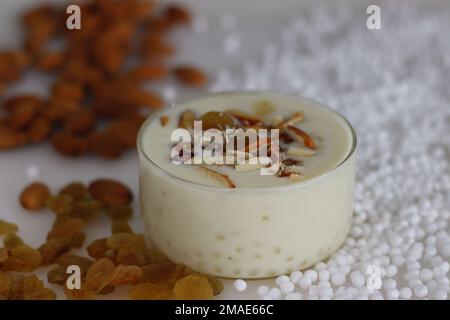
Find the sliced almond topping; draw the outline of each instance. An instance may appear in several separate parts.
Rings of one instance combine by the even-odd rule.
[[[312,149],[316,149],[316,146],[312,138],[306,133],[300,129],[289,125],[286,129],[289,134],[298,141],[304,144],[307,148]]]
[[[304,148],[302,147],[290,147],[286,152],[287,155],[302,157],[307,157],[315,155],[317,152],[316,150]]]
[[[170,117],[166,115],[160,117],[160,122],[163,127],[167,125],[170,120]]]
[[[179,128],[183,128],[188,129],[193,128],[193,124],[196,118],[195,113],[189,110],[185,110],[180,116],[179,122],[178,125]]]
[[[199,168],[208,175],[213,178],[220,183],[226,187],[231,188],[236,188],[236,186],[228,176],[224,174],[218,172],[207,167],[203,165],[200,165]]]
[[[278,126],[279,129],[284,129],[288,127],[288,126],[292,126],[304,120],[304,116],[303,112],[297,112],[295,113],[286,119],[281,122]]]
[[[241,110],[231,109],[233,110],[228,110],[226,111],[227,113],[235,118],[244,125],[260,125],[264,122],[259,117],[240,111]]]

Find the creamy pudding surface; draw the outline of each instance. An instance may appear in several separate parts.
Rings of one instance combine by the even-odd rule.
[[[225,93],[220,95],[214,95],[164,110],[159,116],[168,116],[168,123],[164,126],[155,118],[145,129],[142,133],[142,146],[145,153],[152,162],[165,171],[178,178],[200,184],[218,187],[223,187],[219,182],[198,171],[195,165],[176,165],[170,159],[170,151],[173,145],[170,141],[171,132],[177,128],[180,115],[183,111],[192,110],[198,117],[209,111],[216,111],[223,112],[236,109],[252,115],[258,114],[258,107],[262,105],[270,105],[266,110],[266,114],[257,116],[267,123],[271,123],[276,118],[286,118],[297,112],[302,112],[305,118],[297,125],[315,141],[317,153],[313,156],[292,158],[300,158],[303,164],[301,169],[302,181],[316,177],[329,171],[341,163],[348,155],[352,146],[352,132],[344,119],[328,109],[307,101],[300,101],[294,98],[276,94],[260,93],[237,94],[233,93]],[[261,175],[259,170],[252,170],[245,172],[239,172],[229,167],[223,167],[211,166],[216,170],[229,176],[238,188],[260,188],[297,183],[297,179],[280,178],[274,175]]]
[[[148,242],[160,250],[176,263],[181,263],[198,272],[229,278],[259,278],[270,277],[309,267],[326,258],[342,245],[347,236],[351,223],[354,181],[355,177],[355,152],[356,140],[352,129],[345,119],[333,111],[316,103],[305,100],[268,92],[245,92],[216,94],[157,112],[144,124],[139,136],[140,172],[140,192],[141,212]],[[170,141],[171,134],[187,117],[188,121],[201,118],[206,127],[211,126],[211,119],[218,119],[219,128],[232,123],[227,115],[250,127],[263,127],[280,128],[279,144],[281,165],[275,175],[261,175],[260,170],[248,166],[226,165],[175,164],[171,160],[171,153],[174,143]],[[269,146],[276,148],[277,144],[271,141]]]

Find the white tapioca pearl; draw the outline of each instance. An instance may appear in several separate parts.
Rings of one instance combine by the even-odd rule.
[[[383,288],[387,290],[396,288],[397,286],[397,282],[395,280],[391,279],[386,279],[388,280],[385,280],[383,284]]]
[[[352,273],[351,271],[350,278],[352,283],[354,287],[360,288],[364,286],[366,281],[365,277],[364,277],[360,271],[353,271]]]
[[[335,286],[339,286],[344,284],[346,279],[344,274],[340,272],[335,272],[337,273],[332,273],[331,277],[331,281]]]
[[[294,291],[294,284],[290,281],[285,281],[280,284],[280,289],[283,294],[287,294],[290,293]]]
[[[278,288],[271,288],[268,292],[268,296],[272,299],[280,299],[282,294],[280,289]]]
[[[424,285],[416,285],[414,288],[414,292],[417,297],[420,298],[425,298],[428,294],[428,290],[426,286]]]
[[[318,275],[320,281],[329,281],[330,277],[330,273],[329,270],[321,270]]]
[[[290,279],[293,283],[297,284],[300,280],[302,278],[303,274],[301,271],[295,271],[290,274]]]
[[[394,265],[388,265],[385,269],[385,275],[388,277],[392,277],[396,275],[397,273],[397,267]]]
[[[300,280],[299,283],[300,288],[304,289],[308,289],[311,285],[312,282],[310,278],[308,277],[303,276]]]
[[[400,288],[399,294],[400,298],[405,299],[410,299],[412,295],[412,291],[409,287],[405,287],[401,289]]]
[[[257,292],[258,296],[262,297],[266,295],[268,293],[269,289],[269,287],[265,285],[262,285],[257,288]]]
[[[427,282],[431,280],[433,278],[433,274],[432,270],[428,269],[429,268],[425,268],[420,271],[420,278],[423,282]]]
[[[289,281],[290,283],[290,279],[289,277],[285,275],[282,275],[276,278],[276,283],[279,287],[280,286],[282,282]]]
[[[247,284],[244,280],[240,279],[238,279],[234,281],[233,284],[234,289],[239,292],[244,292],[247,288]]]
[[[318,276],[317,271],[313,270],[314,269],[310,269],[306,271],[305,270],[304,277],[307,277],[311,279],[311,282],[315,282],[317,280]]]
[[[387,294],[386,295],[388,299],[390,299],[395,300],[399,298],[400,294],[399,290],[398,290],[394,288],[392,289],[387,290]]]

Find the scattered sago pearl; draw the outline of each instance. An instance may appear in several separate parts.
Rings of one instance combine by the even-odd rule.
[[[365,278],[360,271],[354,271],[350,274],[350,278],[353,285],[354,286],[358,288],[360,288],[364,286],[366,281],[365,281],[366,279]]]
[[[398,299],[400,294],[398,290],[394,288],[393,289],[389,289],[387,290],[387,294],[386,294],[388,299],[394,300]]]
[[[297,284],[302,277],[303,275],[304,274],[300,271],[295,271],[290,274],[290,279],[293,283]]]
[[[325,270],[327,269],[319,271],[318,277],[320,281],[329,281],[330,279],[330,274],[329,270]]]
[[[269,289],[269,287],[265,285],[262,285],[257,288],[257,292],[258,296],[262,297],[266,295],[268,293]]]
[[[278,288],[271,288],[268,293],[268,296],[272,299],[280,299],[282,294],[280,289]]]
[[[333,285],[338,286],[343,285],[345,282],[345,275],[342,273],[338,272],[331,274],[331,283],[332,281]]]
[[[283,294],[287,294],[293,292],[294,290],[294,284],[290,281],[285,281],[281,283],[279,287],[280,287],[280,289]]]
[[[284,282],[289,282],[291,281],[289,277],[285,275],[280,275],[282,276],[278,276],[275,282],[278,286],[282,285],[280,284]]]
[[[420,271],[420,279],[424,282],[428,282],[433,279],[433,274],[432,270],[425,268]]]
[[[304,277],[309,277],[307,278],[311,279],[311,282],[315,282],[317,280],[318,276],[317,271],[313,270],[314,269],[310,269],[308,270],[304,273]]]
[[[399,293],[399,297],[403,299],[410,299],[412,295],[412,291],[409,287],[405,287],[401,289],[400,289]]]
[[[304,289],[308,289],[311,285],[311,281],[312,282],[310,278],[308,277],[303,276],[300,280],[299,283],[300,288]]]
[[[247,282],[242,279],[238,279],[234,281],[233,284],[234,289],[239,292],[244,292],[247,288]]]
[[[427,296],[428,292],[427,286],[419,284],[414,287],[414,291],[415,295],[419,298],[423,298]]]
[[[397,267],[394,265],[388,265],[385,269],[385,273],[386,277],[394,277],[397,273]]]
[[[391,279],[388,279],[384,281],[383,285],[384,289],[389,290],[389,289],[393,289],[397,287],[397,284],[395,280]]]

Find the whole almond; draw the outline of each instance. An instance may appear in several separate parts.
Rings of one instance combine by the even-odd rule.
[[[34,95],[19,95],[11,97],[3,102],[3,107],[6,111],[11,112],[15,109],[26,104],[38,106],[39,110],[41,108],[44,102],[42,98],[38,96]]]
[[[59,132],[52,137],[52,142],[54,149],[64,156],[72,157],[76,157],[84,154],[87,150],[87,141],[81,138],[75,136],[70,133],[66,132]]]
[[[133,198],[131,191],[123,184],[117,181],[109,179],[100,179],[92,182],[89,186],[89,190],[91,195],[94,199],[99,201],[106,205],[126,205],[131,203]]]
[[[5,150],[14,148],[24,144],[28,141],[27,140],[26,135],[21,132],[16,131],[12,129],[9,127],[0,124],[0,150]]]
[[[136,142],[138,133],[138,128],[130,123],[125,121],[114,121],[107,127],[106,132],[116,136],[118,140],[120,140],[123,145],[129,148],[133,148],[136,146]]]
[[[27,125],[31,123],[33,119],[37,114],[39,110],[38,108],[40,108],[35,104],[22,104],[13,110],[10,115],[9,120],[9,124],[12,128],[19,129],[26,127]]]
[[[105,159],[111,160],[119,158],[125,150],[125,146],[123,145],[122,140],[115,135],[108,132],[93,132],[89,138],[89,147],[91,152]]]
[[[46,72],[54,71],[60,68],[64,64],[65,60],[65,54],[62,52],[49,52],[51,53],[46,53],[41,55],[37,58],[36,65],[37,68],[43,71],[48,71]]]
[[[185,85],[193,87],[201,87],[207,84],[207,77],[205,73],[199,69],[194,67],[188,66],[179,66],[174,69],[174,74],[177,80],[184,84]]]
[[[42,142],[47,139],[50,135],[52,131],[52,128],[50,122],[46,119],[42,117],[35,119],[28,128],[26,132],[26,135],[31,143],[38,143]]]
[[[24,208],[31,211],[37,211],[45,208],[47,199],[50,195],[50,191],[48,187],[44,184],[39,182],[35,182],[27,186],[22,192],[20,196],[20,202],[23,207]]]
[[[137,67],[133,69],[128,73],[128,77],[135,81],[141,82],[142,81],[154,81],[163,79],[167,74],[168,73],[167,69],[164,65],[158,64],[154,64],[150,65],[142,65]]]
[[[81,109],[68,116],[65,123],[65,128],[68,132],[80,134],[84,134],[90,132],[93,128],[96,122],[96,118],[92,110],[85,108],[81,108]]]

